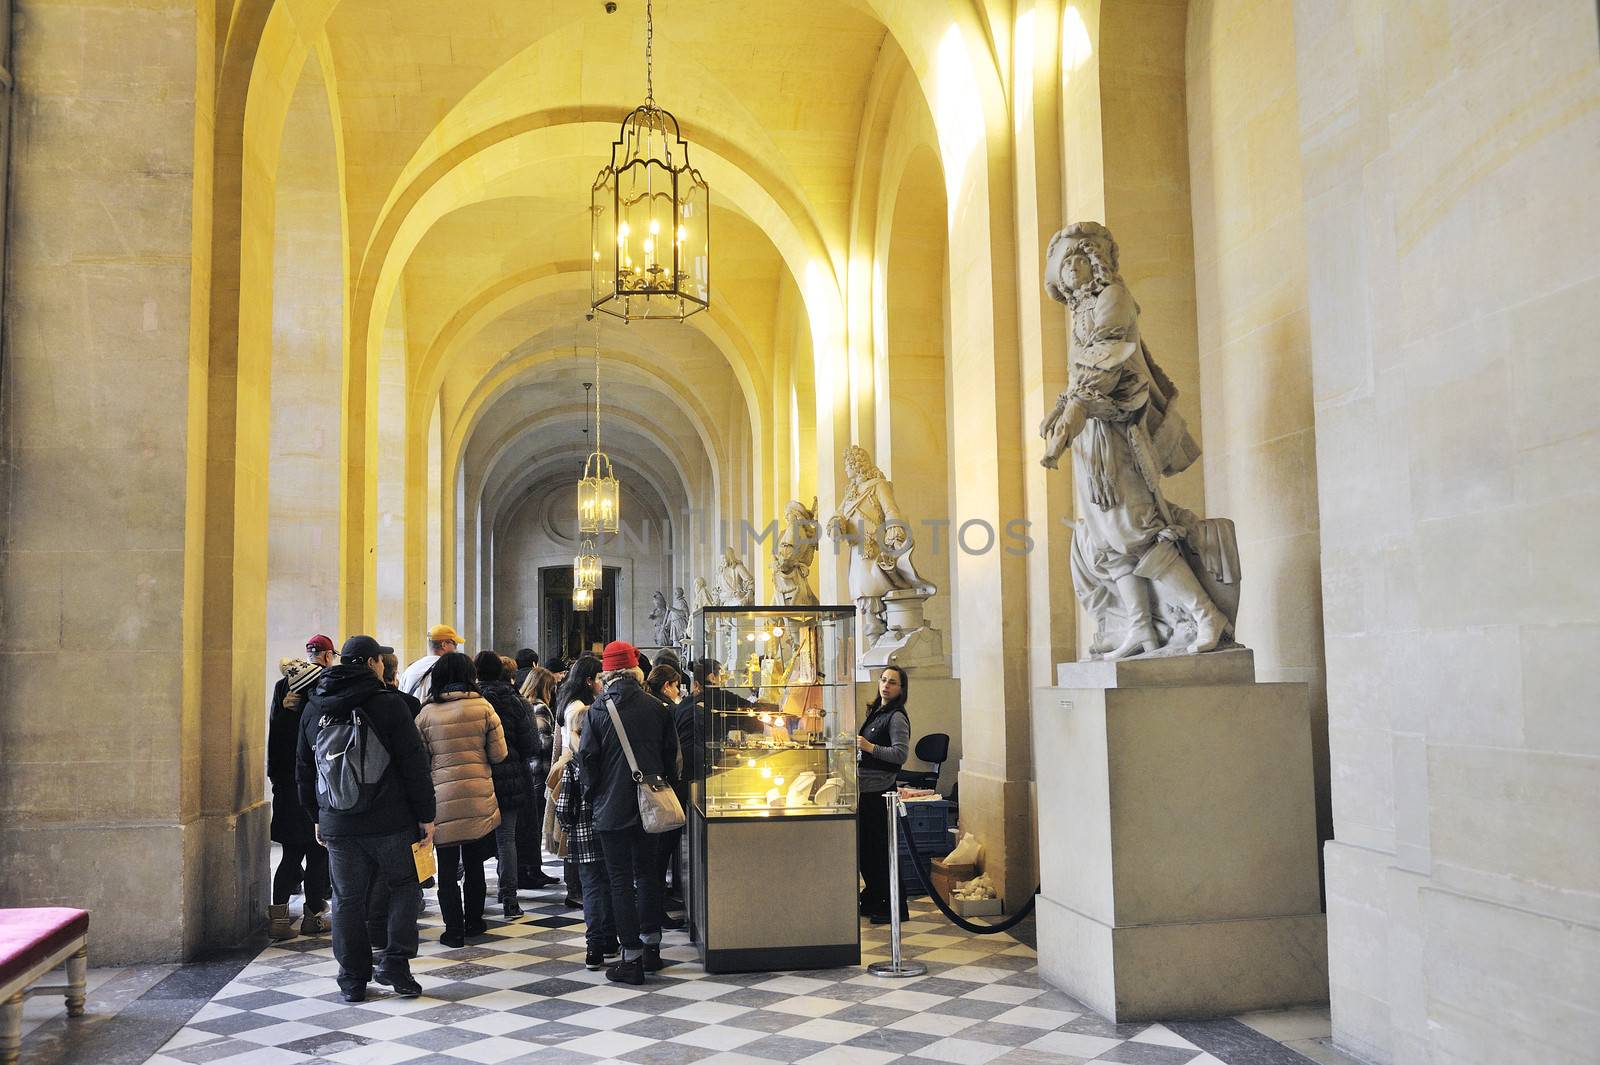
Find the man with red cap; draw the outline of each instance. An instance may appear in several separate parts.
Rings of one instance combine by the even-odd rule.
[[[662,712],[661,703],[645,691],[635,646],[615,640],[603,650],[601,678],[604,690],[591,706],[577,755],[580,783],[593,810],[592,822],[605,857],[614,917],[623,950],[623,960],[606,970],[609,981],[642,985],[645,973],[659,971],[665,964],[660,954],[661,880],[658,874],[657,840],[642,829],[634,778],[617,729],[624,729],[640,773],[677,783],[678,740],[671,716]]]

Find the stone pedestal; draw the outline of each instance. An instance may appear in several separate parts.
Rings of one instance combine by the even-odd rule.
[[[912,670],[942,670],[944,666],[944,646],[941,632],[927,625],[924,615],[924,606],[928,595],[919,591],[894,589],[883,596],[886,630],[861,651],[859,662],[861,668],[870,670],[893,664]]]
[[[1320,909],[1308,699],[1304,683],[1256,683],[1251,652],[1242,649],[1198,656],[1062,665],[1056,687],[1036,690],[1033,720],[1042,893],[1037,906],[1040,970],[1048,981],[1115,1022],[1222,1016],[1242,1011],[1327,1001],[1326,920]]]

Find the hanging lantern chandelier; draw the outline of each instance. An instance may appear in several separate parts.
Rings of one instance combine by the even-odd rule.
[[[653,96],[653,6],[646,4],[646,100],[624,119],[608,165],[600,171],[592,187],[592,309],[628,320],[669,319],[681,320],[709,306],[709,187],[701,174],[688,163],[688,147],[674,115],[656,106]]]
[[[589,611],[593,604],[593,588],[574,588],[572,602],[575,611]]]
[[[614,533],[618,531],[620,514],[619,485],[613,471],[611,461],[601,446],[600,411],[599,342],[598,322],[595,328],[594,431],[594,449],[587,458],[578,485],[579,533]]]
[[[602,563],[592,541],[585,539],[581,544],[579,554],[575,556],[573,571],[574,588],[580,588],[592,590],[599,588],[602,575]]]

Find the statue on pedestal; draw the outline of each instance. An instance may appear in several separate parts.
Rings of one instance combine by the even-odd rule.
[[[725,550],[720,570],[718,592],[718,605],[729,606],[748,606],[753,604],[755,592],[754,578],[749,568],[730,547]]]
[[[1108,229],[1097,222],[1082,222],[1061,230],[1048,243],[1044,283],[1050,297],[1068,306],[1073,316],[1067,387],[1039,429],[1046,442],[1042,465],[1053,470],[1070,448],[1078,514],[1070,555],[1076,594],[1098,628],[1090,654],[1119,658],[1156,653],[1200,653],[1229,643],[1237,608],[1240,571],[1233,525],[1229,519],[1205,519],[1163,498],[1160,478],[1184,471],[1201,453],[1175,406],[1177,391],[1139,336],[1139,308],[1118,273],[1118,248]]]
[[[695,577],[693,581],[692,606],[692,611],[698,611],[710,606],[717,605],[704,577]]]
[[[652,592],[653,600],[653,606],[649,619],[653,626],[653,633],[655,645],[659,647],[669,646],[671,618],[664,592],[658,591]]]
[[[918,574],[910,557],[914,544],[910,525],[898,507],[891,482],[885,478],[865,449],[853,444],[845,452],[846,495],[828,525],[830,539],[851,543],[849,589],[856,606],[861,631],[859,665],[864,668],[893,664],[908,666],[942,664],[942,636],[923,621],[923,606],[938,589]]]
[[[816,501],[814,497],[810,507],[792,499],[785,508],[783,529],[773,547],[772,572],[777,603],[787,606],[816,606],[819,601],[810,584],[809,575],[819,541],[819,531],[815,513]]]
[[[685,590],[681,587],[677,587],[674,592],[673,599],[666,616],[667,622],[666,627],[668,640],[662,645],[680,650],[687,645],[689,628],[689,610]]]

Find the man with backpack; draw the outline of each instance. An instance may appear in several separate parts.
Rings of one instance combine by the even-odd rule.
[[[332,938],[341,995],[346,1002],[363,1002],[369,978],[389,986],[406,998],[422,994],[410,971],[410,959],[417,955],[422,898],[412,851],[414,841],[431,847],[436,809],[429,759],[406,702],[383,682],[383,655],[394,652],[368,635],[350,636],[341,649],[339,664],[326,671],[303,713],[296,763],[299,797],[329,855],[333,900]],[[387,939],[374,959],[367,921],[369,899],[382,899],[387,893]]]

